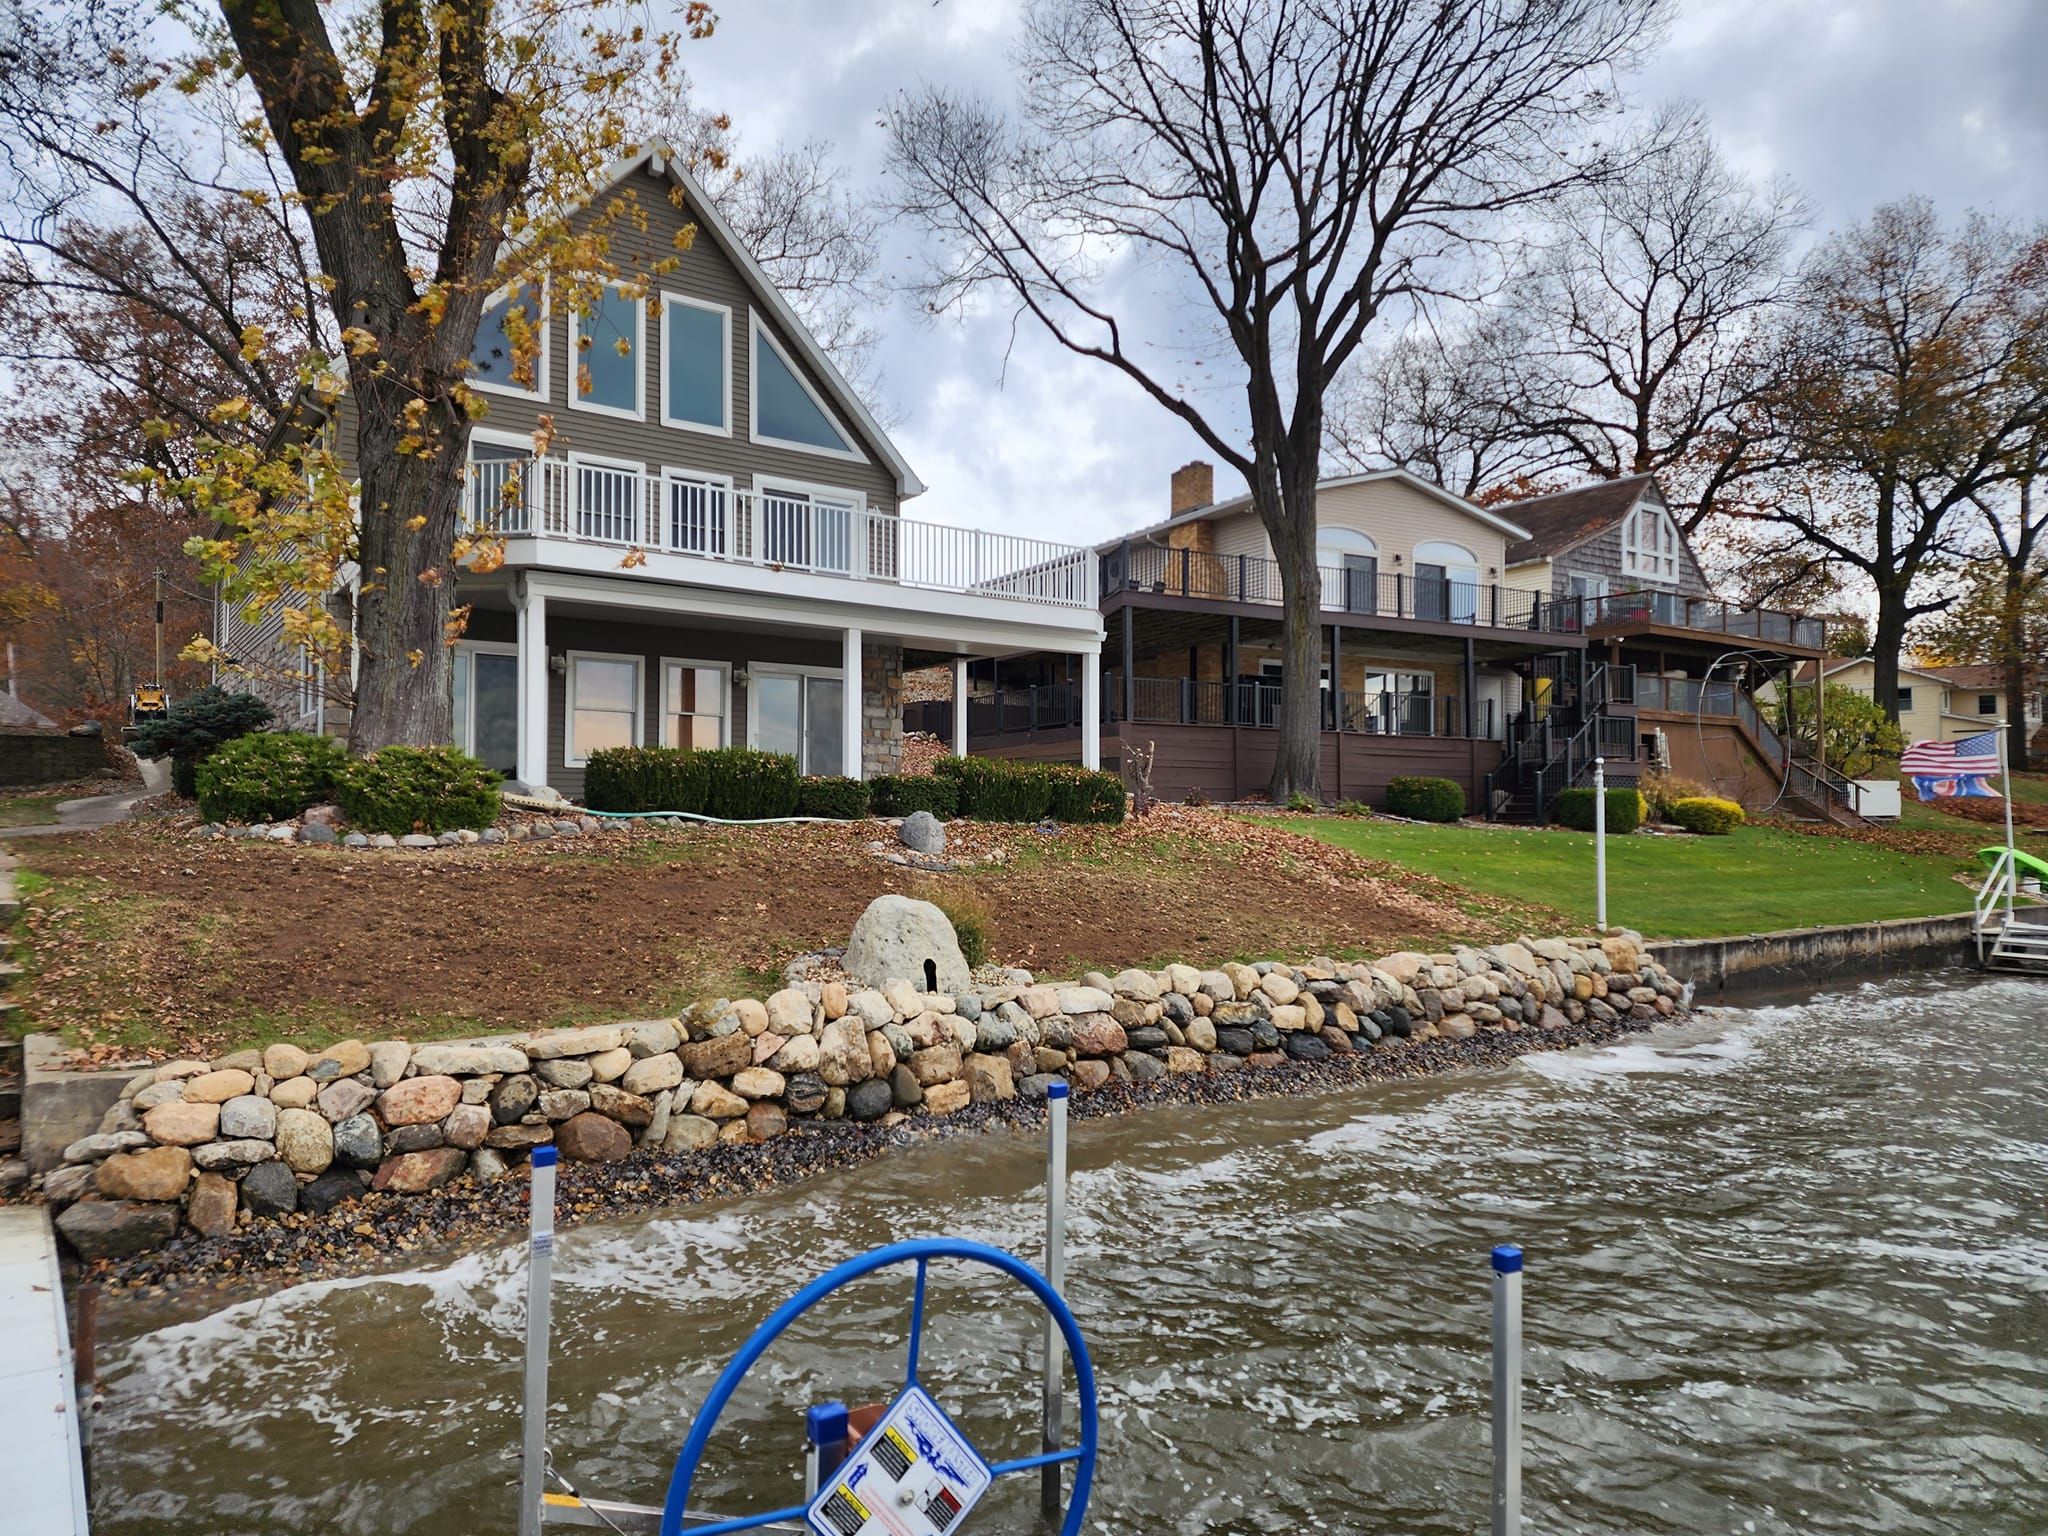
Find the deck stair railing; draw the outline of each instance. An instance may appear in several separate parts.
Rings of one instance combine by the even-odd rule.
[[[1597,664],[1588,671],[1572,705],[1554,705],[1539,717],[1527,709],[1509,722],[1501,764],[1484,780],[1487,815],[1499,814],[1495,802],[1501,793],[1507,796],[1507,810],[1540,821],[1558,791],[1591,781],[1593,760],[1634,761],[1640,748],[1634,717],[1609,713],[1611,705],[1632,701],[1636,696],[1635,669]],[[1560,685],[1553,697],[1568,692]]]
[[[2014,848],[2001,848],[1973,903],[1972,930],[1980,964],[1989,969],[2035,972],[2048,971],[2048,913],[2036,906],[2017,906],[2019,867]]]

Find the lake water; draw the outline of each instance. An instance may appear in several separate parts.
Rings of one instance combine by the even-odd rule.
[[[2032,980],[1877,983],[1799,1005],[1730,1011],[1606,1048],[1529,1056],[1506,1068],[1304,1099],[1158,1113],[1073,1128],[1069,1292],[1097,1365],[1103,1430],[1091,1531],[1473,1533],[1487,1522],[1490,1246],[1516,1240],[1527,1249],[1526,1512],[1532,1531],[1606,1533],[1895,1532],[2038,1536],[2048,1519],[2048,988]],[[123,1301],[102,1317],[104,1413],[95,1426],[94,1529],[101,1533],[511,1533],[518,1429],[523,1254],[509,1248],[403,1274],[310,1285],[194,1318]],[[692,1411],[729,1356],[776,1303],[828,1265],[891,1239],[945,1233],[1042,1255],[1042,1145],[1025,1137],[988,1137],[920,1150],[787,1192],[565,1232],[558,1248],[552,1439],[556,1460],[586,1493],[658,1503]],[[802,1406],[820,1398],[881,1399],[900,1378],[907,1272],[842,1291],[772,1351],[726,1416],[698,1500],[731,1513],[795,1502]],[[992,1272],[935,1268],[922,1377],[993,1458],[1035,1451],[1037,1313]],[[967,1528],[1028,1530],[1036,1477],[1009,1479]]]

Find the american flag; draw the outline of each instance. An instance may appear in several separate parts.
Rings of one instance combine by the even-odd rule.
[[[1940,798],[1999,798],[1988,782],[1999,768],[1998,734],[1995,730],[1952,741],[1927,741],[1910,744],[1901,761],[1901,772],[1912,778],[1922,801]]]

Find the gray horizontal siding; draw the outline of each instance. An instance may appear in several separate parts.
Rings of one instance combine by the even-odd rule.
[[[549,614],[546,621],[546,641],[549,652],[582,651],[638,656],[642,662],[642,740],[656,743],[661,726],[660,663],[664,658],[727,663],[739,668],[755,662],[839,669],[843,658],[837,639],[743,633],[720,629],[595,620]],[[567,678],[550,670],[548,684],[548,783],[570,798],[581,799],[584,786],[583,769],[565,766]],[[464,639],[512,643],[517,637],[517,617],[502,610],[475,611]],[[746,743],[746,689],[735,686],[729,705],[728,731],[730,744]]]

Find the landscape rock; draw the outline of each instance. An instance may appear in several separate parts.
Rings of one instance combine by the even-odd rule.
[[[359,1177],[352,1171],[332,1169],[300,1188],[299,1196],[300,1208],[314,1215],[323,1214],[341,1204],[353,1202],[361,1197],[363,1188]]]
[[[127,1257],[152,1250],[170,1239],[177,1232],[178,1210],[170,1205],[120,1201],[78,1201],[56,1217],[55,1225],[81,1258],[89,1262]]]
[[[442,1146],[425,1150],[404,1153],[386,1160],[378,1167],[372,1185],[373,1191],[406,1194],[422,1193],[441,1187],[460,1175],[466,1166],[469,1154],[457,1148]]]
[[[262,1053],[262,1070],[275,1081],[280,1083],[299,1076],[306,1071],[310,1058],[306,1052],[297,1046],[286,1042],[268,1046]]]
[[[672,1050],[657,1054],[650,1054],[633,1061],[619,1079],[619,1087],[629,1094],[648,1096],[677,1087],[684,1079],[682,1059]]]
[[[899,841],[906,847],[919,854],[936,857],[944,854],[946,838],[944,824],[930,812],[918,809],[904,818],[898,832]]]
[[[924,983],[931,965],[931,984],[946,992],[970,990],[973,982],[951,922],[936,905],[891,892],[874,899],[855,923],[842,966],[856,980],[872,987],[909,977]]]
[[[147,1150],[116,1153],[98,1164],[95,1183],[99,1193],[108,1199],[119,1201],[175,1201],[183,1196],[193,1168],[192,1154],[180,1146],[159,1146]]]
[[[323,1115],[311,1110],[286,1109],[278,1112],[276,1144],[279,1157],[294,1174],[317,1174],[325,1171],[334,1159],[334,1142],[332,1126]]]
[[[228,1100],[221,1107],[217,1135],[228,1140],[247,1138],[269,1140],[275,1137],[278,1108],[270,1098],[249,1094]]]
[[[431,1075],[404,1079],[383,1092],[378,1098],[378,1110],[387,1125],[394,1127],[440,1121],[461,1101],[462,1085],[455,1077],[443,1075]]]
[[[333,1124],[367,1110],[378,1099],[378,1090],[352,1076],[329,1084],[320,1089],[316,1099],[319,1111]]]
[[[220,1104],[230,1099],[250,1094],[255,1086],[252,1072],[236,1069],[210,1071],[186,1080],[183,1087],[182,1097],[185,1102]]]
[[[632,1144],[631,1137],[620,1123],[600,1113],[586,1112],[573,1117],[558,1128],[555,1139],[564,1159],[586,1162],[617,1162],[629,1155]]]
[[[202,1171],[194,1177],[185,1213],[186,1222],[204,1236],[216,1238],[234,1230],[240,1192],[235,1182],[219,1173]]]
[[[151,1139],[161,1144],[190,1147],[214,1140],[218,1132],[221,1105],[214,1103],[188,1103],[180,1100],[156,1105],[143,1115],[144,1129]]]
[[[884,1078],[876,1077],[849,1086],[846,1097],[846,1113],[848,1118],[860,1121],[877,1120],[894,1106],[894,1097],[890,1083]]]
[[[254,1165],[243,1178],[240,1187],[241,1204],[254,1215],[260,1217],[274,1217],[290,1213],[297,1208],[299,1184],[291,1168],[280,1160],[272,1159]]]
[[[411,1053],[412,1068],[422,1077],[437,1075],[481,1075],[495,1073],[521,1073],[527,1071],[529,1062],[526,1052],[510,1046],[443,1044],[418,1045]]]
[[[664,1153],[675,1154],[692,1151],[713,1145],[718,1140],[718,1130],[716,1122],[695,1114],[678,1114],[672,1116],[663,1142]]]

